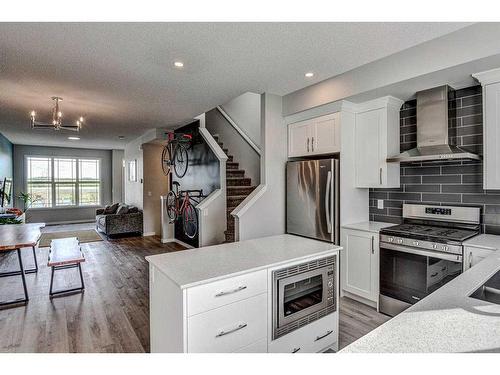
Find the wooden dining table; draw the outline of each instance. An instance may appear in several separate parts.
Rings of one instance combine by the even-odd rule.
[[[0,252],[17,251],[19,266],[19,270],[4,272],[0,273],[0,277],[21,276],[24,293],[24,297],[6,301],[0,301],[0,307],[23,304],[26,304],[29,300],[25,277],[25,274],[32,273],[36,273],[38,270],[35,248],[41,236],[41,229],[46,225],[43,223],[32,223],[28,224],[20,224],[0,225]],[[31,246],[34,259],[34,268],[30,269],[24,269],[21,253],[21,248],[25,248]]]

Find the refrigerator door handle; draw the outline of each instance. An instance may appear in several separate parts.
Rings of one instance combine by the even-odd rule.
[[[331,192],[332,185],[331,183],[332,177],[332,173],[333,172],[329,171],[328,172],[325,191],[325,197],[324,201],[326,217],[327,225],[327,232],[330,233],[332,232],[332,225],[330,215],[330,211],[329,196]]]

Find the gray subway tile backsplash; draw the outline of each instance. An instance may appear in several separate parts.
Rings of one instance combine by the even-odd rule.
[[[401,164],[401,187],[397,189],[370,189],[370,220],[388,222],[397,224],[402,221],[402,203],[418,203],[438,205],[453,205],[476,206],[481,208],[482,216],[482,229],[483,233],[500,234],[500,191],[483,191],[482,186],[482,161],[439,161],[405,164]],[[455,99],[450,101],[450,124],[456,128],[455,143],[472,152],[482,154],[483,135],[482,96],[481,86],[473,86],[455,91]],[[401,106],[400,117],[401,140],[400,147],[401,152],[416,147],[416,100],[410,100]],[[377,209],[377,199],[384,199],[384,209]]]

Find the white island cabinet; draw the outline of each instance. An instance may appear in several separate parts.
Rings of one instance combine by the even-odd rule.
[[[290,235],[281,235],[147,257],[150,267],[150,314],[151,352],[303,352],[317,352],[332,348],[336,351],[338,344],[338,253],[341,248],[332,244]],[[315,260],[319,261],[334,256],[337,310],[273,340],[273,283],[273,271],[296,266]]]

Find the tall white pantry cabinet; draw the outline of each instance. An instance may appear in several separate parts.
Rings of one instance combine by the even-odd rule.
[[[474,74],[473,75],[481,84],[483,88],[483,187],[485,190],[494,189],[500,189],[500,68]]]

